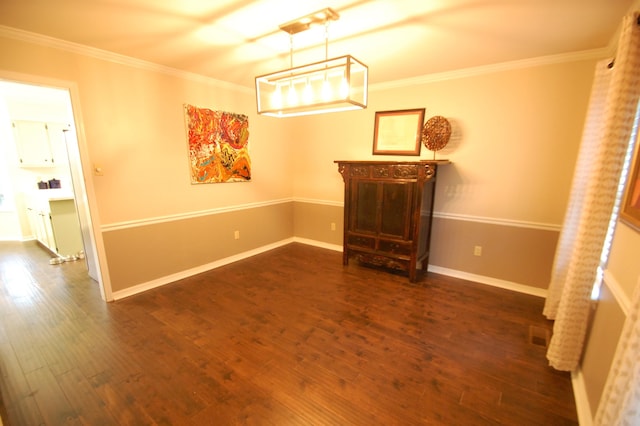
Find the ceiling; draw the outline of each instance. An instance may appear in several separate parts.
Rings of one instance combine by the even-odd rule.
[[[340,14],[340,18],[330,23],[328,57],[350,54],[369,66],[369,79],[372,84],[524,59],[611,48],[621,19],[639,0],[269,0],[173,0],[0,0],[0,25],[33,32],[253,88],[255,76],[290,67],[290,35],[278,29],[279,25],[329,6]],[[324,27],[320,26],[293,36],[293,66],[325,60]]]

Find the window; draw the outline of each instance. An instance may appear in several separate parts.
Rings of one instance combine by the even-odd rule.
[[[640,103],[636,110],[636,114],[630,140],[628,145],[623,167],[618,185],[615,204],[612,213],[609,223],[607,234],[604,242],[600,260],[600,264],[597,270],[596,282],[592,290],[591,299],[596,301],[599,297],[600,287],[607,263],[612,241],[614,234],[625,190],[625,185],[630,169],[635,146],[638,136],[638,130],[640,118]]]

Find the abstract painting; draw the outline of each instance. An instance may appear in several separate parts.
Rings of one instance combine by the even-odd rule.
[[[241,114],[213,110],[184,104],[187,130],[191,180],[191,184],[251,181],[251,165],[248,148],[249,131],[248,126],[248,116]]]

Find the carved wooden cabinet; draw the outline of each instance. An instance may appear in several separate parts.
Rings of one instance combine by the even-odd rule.
[[[386,161],[336,161],[345,183],[344,208],[344,231],[343,264],[348,264],[349,259],[353,257],[364,263],[408,272],[410,281],[416,281],[419,270],[426,270],[428,263],[435,185],[438,166],[449,163],[445,160],[433,161],[402,162]]]

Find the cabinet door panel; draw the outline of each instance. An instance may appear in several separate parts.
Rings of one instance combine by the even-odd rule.
[[[392,254],[397,255],[410,256],[412,248],[410,244],[394,241],[380,240],[379,245],[379,250],[383,252]]]
[[[376,248],[375,247],[375,238],[371,237],[366,237],[355,235],[349,235],[346,242],[350,245],[355,246],[372,249]]]
[[[57,167],[64,166],[68,166],[68,156],[66,144],[66,139],[64,131],[69,129],[69,125],[62,123],[47,123],[48,135],[54,163]]]
[[[51,147],[49,141],[47,128],[46,124],[42,122],[20,121],[14,121],[12,124],[16,141],[16,146],[18,153],[20,166],[27,167],[54,167]]]
[[[378,184],[374,182],[362,181],[354,181],[354,195],[355,199],[352,205],[355,206],[353,230],[359,232],[377,232],[376,226],[377,222],[377,198]]]
[[[382,186],[382,201],[380,214],[381,216],[381,233],[404,239],[408,239],[409,228],[411,217],[412,186],[405,183],[387,183]]]

